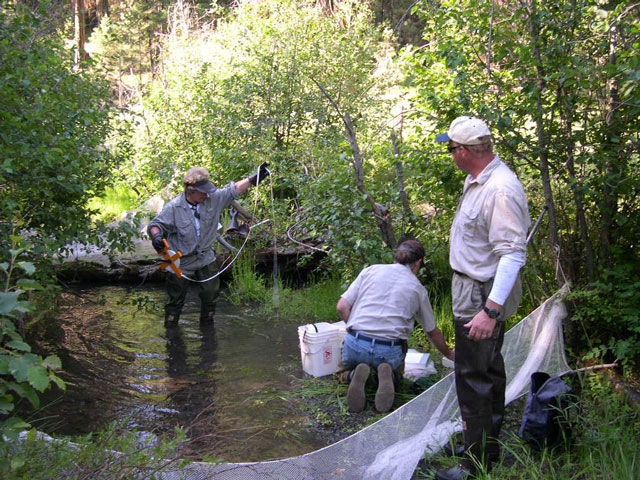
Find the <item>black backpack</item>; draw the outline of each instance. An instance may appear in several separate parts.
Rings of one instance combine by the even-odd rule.
[[[568,410],[574,399],[573,390],[558,376],[553,377],[543,372],[536,372],[531,375],[531,385],[524,412],[519,435],[532,446],[534,450],[539,451],[545,448],[552,448],[570,437],[570,423],[568,417]]]

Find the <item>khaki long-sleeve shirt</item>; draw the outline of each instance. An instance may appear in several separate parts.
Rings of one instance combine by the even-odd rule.
[[[496,155],[477,178],[467,176],[450,233],[450,264],[453,270],[464,274],[473,279],[484,282],[494,277],[501,255],[519,251],[526,252],[526,241],[528,229],[531,224],[526,196],[522,185],[513,172]]]

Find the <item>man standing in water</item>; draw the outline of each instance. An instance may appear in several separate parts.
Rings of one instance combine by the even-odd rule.
[[[504,413],[506,377],[501,349],[503,343],[506,319],[516,311],[522,296],[519,270],[525,263],[527,233],[530,223],[527,200],[522,185],[514,173],[493,153],[491,132],[484,121],[463,115],[453,121],[448,131],[436,137],[437,142],[448,142],[448,149],[459,169],[468,173],[451,230],[450,239],[450,264],[454,272],[452,283],[453,311],[455,326],[455,384],[462,418],[465,454],[458,466],[437,472],[436,478],[442,480],[459,480],[475,476],[480,466],[487,469],[500,457],[498,438],[501,429]]]
[[[149,223],[147,230],[155,250],[159,252],[164,249],[163,239],[167,239],[170,248],[183,254],[180,260],[180,267],[187,276],[195,280],[204,280],[216,276],[207,282],[197,283],[201,302],[200,322],[212,322],[215,314],[216,302],[219,292],[219,279],[216,275],[218,271],[213,245],[216,239],[220,212],[252,186],[257,185],[270,174],[267,163],[263,163],[255,174],[237,182],[232,182],[222,189],[217,189],[209,180],[210,174],[204,167],[193,167],[188,170],[183,180],[184,191],[165,205],[161,212]],[[172,274],[168,274],[166,284],[169,300],[165,307],[165,326],[177,325],[186,297],[190,281]]]
[[[424,329],[429,339],[444,356],[452,360],[454,353],[447,346],[442,332],[436,327],[433,311],[426,290],[417,278],[425,253],[423,246],[417,240],[408,240],[397,246],[393,264],[375,265],[365,268],[338,301],[337,310],[347,325],[348,334],[345,338],[342,353],[342,360],[345,366],[350,369],[350,383],[347,396],[349,411],[358,412],[363,410],[365,403],[365,385],[370,373],[370,366],[378,370],[378,388],[375,397],[375,407],[378,412],[388,412],[394,403],[395,391],[394,384],[403,373],[405,355],[407,350],[407,340],[413,328],[415,316]]]

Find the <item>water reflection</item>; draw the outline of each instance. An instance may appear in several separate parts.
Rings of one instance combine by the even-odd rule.
[[[43,404],[55,399],[55,404],[39,412],[38,428],[51,433],[74,435],[99,430],[111,421],[125,419],[128,428],[136,428],[142,436],[170,434],[177,425],[187,428],[191,439],[189,454],[198,457],[204,454],[229,461],[255,461],[301,454],[324,446],[313,434],[305,430],[305,419],[296,416],[288,402],[269,392],[287,389],[292,378],[302,376],[295,320],[274,320],[225,303],[219,302],[215,324],[199,324],[198,297],[188,297],[179,325],[167,328],[163,324],[164,290],[159,287],[133,291],[120,287],[103,287],[79,291],[82,302],[76,302],[65,309],[60,320],[64,335],[64,341],[53,341],[63,362],[63,377],[68,383],[68,393],[48,392]],[[138,309],[143,304],[147,307],[155,303],[160,307],[156,312],[148,308]]]

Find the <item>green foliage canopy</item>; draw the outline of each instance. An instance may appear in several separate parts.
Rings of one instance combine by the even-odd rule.
[[[70,61],[71,55],[63,46],[63,39],[57,34],[53,34],[47,13],[47,1],[35,13],[23,6],[4,5],[0,10],[0,180],[0,254],[5,259],[11,244],[9,233],[28,235],[33,241],[32,256],[42,259],[73,241],[81,241],[97,233],[90,221],[91,210],[86,206],[89,199],[101,193],[110,180],[116,161],[105,146],[111,127],[112,109],[109,102],[109,84],[97,75],[86,72],[74,72]]]

